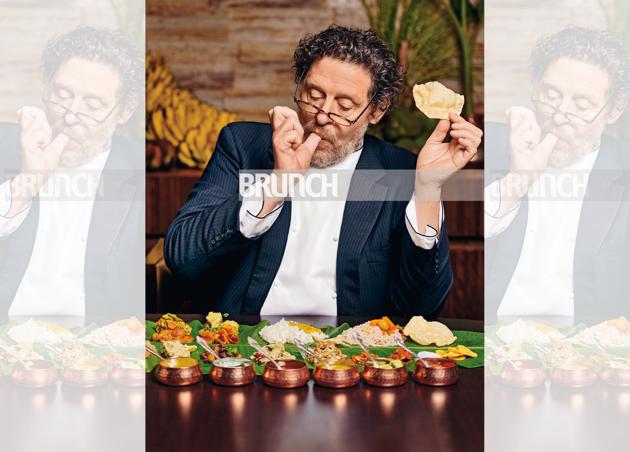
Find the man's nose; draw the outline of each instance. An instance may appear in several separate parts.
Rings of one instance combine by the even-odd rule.
[[[76,112],[80,106],[80,99],[75,99],[68,108],[63,118],[66,124],[71,126],[79,122]]]
[[[327,113],[330,112],[334,102],[333,98],[327,98],[316,116],[316,118],[318,125],[325,125],[331,122],[331,120]]]
[[[569,120],[566,116],[567,110],[568,112],[570,102],[570,98],[564,98],[561,103],[554,112],[552,119],[555,125],[560,125],[565,124]]]

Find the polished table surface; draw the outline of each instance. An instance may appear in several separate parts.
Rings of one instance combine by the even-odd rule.
[[[254,384],[239,388],[228,388],[212,384],[206,376],[201,383],[183,388],[168,387],[159,383],[149,374],[146,380],[146,439],[147,451],[165,450],[192,451],[196,450],[278,452],[323,451],[369,451],[382,452],[431,450],[438,451],[483,451],[483,419],[484,383],[483,368],[469,369],[460,368],[460,381],[454,386],[439,388],[422,386],[410,380],[400,388],[377,388],[363,384],[347,389],[328,389],[314,385],[312,379],[306,387],[295,389],[279,389],[267,387],[259,377]],[[290,317],[318,325],[358,324],[366,320],[362,318]],[[451,329],[482,330],[483,324],[477,321],[442,319]],[[261,319],[257,317],[233,317],[242,324],[255,324]],[[181,315],[187,321],[204,318],[196,315]],[[156,320],[160,316],[147,314],[147,319]],[[403,324],[406,319],[392,319]]]

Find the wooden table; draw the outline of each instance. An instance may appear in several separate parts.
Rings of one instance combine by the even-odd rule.
[[[483,369],[460,369],[460,380],[455,386],[441,388],[427,387],[411,381],[399,388],[376,388],[363,384],[347,389],[326,389],[309,382],[307,387],[289,390],[267,387],[259,377],[254,384],[240,388],[229,388],[213,385],[206,376],[201,383],[185,388],[168,387],[156,382],[152,375],[146,379],[146,409],[147,451],[170,450],[192,451],[209,450],[226,451],[287,452],[334,451],[391,452],[428,450],[439,451],[483,451],[483,410],[484,392]],[[320,325],[358,324],[366,320],[359,318],[312,318],[290,318]],[[483,322],[444,319],[450,329],[482,330]],[[242,324],[256,324],[260,319],[255,317],[233,318]],[[203,319],[199,316],[182,315],[184,320]],[[147,319],[156,320],[160,315],[147,315]],[[400,324],[407,319],[392,319]]]

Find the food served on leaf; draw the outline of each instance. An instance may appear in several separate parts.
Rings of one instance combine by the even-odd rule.
[[[181,369],[193,367],[198,365],[198,362],[193,358],[187,357],[189,358],[173,358],[160,361],[159,364],[160,366],[172,369]]]
[[[571,338],[570,341],[576,344],[587,345],[592,345],[604,347],[630,347],[630,322],[624,317],[620,317],[615,319],[605,321],[601,323],[592,326],[581,331]]]
[[[285,350],[284,344],[270,344],[263,347],[263,349],[269,356],[275,360],[291,360],[295,359],[295,356]],[[265,364],[269,361],[266,356],[259,352],[255,352],[251,357],[256,363],[261,365]]]
[[[459,115],[461,113],[465,100],[464,96],[453,91],[436,81],[432,81],[427,83],[414,85],[413,90],[413,95],[416,107],[428,117],[435,119],[448,119],[449,112],[453,112]]]
[[[191,352],[195,351],[198,348],[194,345],[186,345],[181,343],[177,341],[164,341],[163,344],[164,348],[162,354],[163,357],[168,358],[187,358],[191,357]]]
[[[32,343],[20,343],[13,346],[3,345],[3,347],[0,351],[0,363],[8,363],[12,364],[18,361],[34,361],[43,359],[42,355],[35,351]]]
[[[270,344],[284,344],[289,343],[293,344],[297,340],[303,343],[311,343],[315,341],[327,339],[327,336],[319,329],[309,325],[306,329],[304,324],[299,324],[295,322],[289,322],[284,319],[282,319],[274,324],[265,326],[259,333],[263,340]]]
[[[162,316],[156,323],[155,328],[155,332],[152,336],[152,340],[155,342],[174,341],[178,341],[184,343],[192,343],[194,339],[190,335],[192,328],[176,315],[168,313]]]
[[[223,314],[216,312],[209,312],[206,317],[206,323],[200,331],[199,334],[204,340],[210,344],[238,344],[239,340],[238,333],[239,329],[239,325],[237,322],[230,320],[225,320],[228,314]]]
[[[458,361],[463,360],[468,357],[477,357],[478,355],[477,353],[462,345],[458,345],[454,347],[449,347],[446,349],[439,349],[435,351],[440,357],[454,360]]]
[[[380,369],[397,369],[405,366],[402,360],[396,359],[387,359],[385,360],[381,359],[368,361],[364,365]]]
[[[397,345],[397,340],[405,340],[397,328],[392,330],[388,328],[387,330],[392,332],[385,332],[379,325],[370,323],[373,321],[369,321],[364,323],[343,331],[340,335],[330,340],[339,344],[354,345],[358,345],[354,335],[358,335],[360,339],[367,346],[393,346]]]
[[[533,358],[532,354],[524,350],[522,344],[507,344],[499,343],[491,338],[485,338],[485,346],[489,352],[487,355],[489,362],[500,364],[510,361],[527,361]]]
[[[391,359],[396,359],[401,361],[405,363],[410,362],[414,359],[414,355],[401,347],[398,347],[394,353],[389,355],[388,358]]]
[[[370,321],[370,325],[377,326],[386,334],[391,334],[399,330],[401,328],[392,322],[390,318],[386,316],[379,319],[375,319]]]
[[[252,365],[252,361],[248,359],[244,358],[237,358],[232,357],[228,358],[223,358],[215,360],[212,365],[225,368],[246,367]]]
[[[528,321],[519,319],[510,324],[502,326],[498,329],[496,334],[504,343],[519,344],[534,344],[541,345],[548,344],[554,341],[563,339],[564,335],[560,331],[553,327],[538,322]]]
[[[134,316],[129,318],[117,321],[101,327],[80,338],[80,342],[91,345],[104,346],[110,345],[116,347],[141,347],[145,337],[145,326]]]
[[[434,344],[439,347],[449,345],[457,339],[446,325],[436,321],[427,321],[421,316],[413,316],[403,330],[404,335],[410,337],[412,340],[420,345],[429,345]]]
[[[378,358],[378,355],[371,353],[369,354],[365,352],[361,352],[363,353],[353,355],[352,358],[353,361],[358,364],[364,364],[368,361]]]
[[[319,359],[329,365],[341,360],[345,360],[346,356],[341,352],[333,342],[329,341],[319,341],[315,343],[315,347],[311,350]],[[306,355],[306,361],[312,364],[317,364],[317,363],[314,357],[310,355]]]
[[[53,360],[63,367],[74,368],[81,368],[85,366],[92,368],[95,364],[97,359],[90,351],[86,345],[76,340],[67,341],[62,344],[56,345],[49,344],[47,348],[50,353]],[[102,360],[98,359],[100,361],[99,366],[102,364]]]
[[[225,344],[215,344],[210,346],[221,359],[226,358],[242,358],[242,354],[238,350],[236,347]],[[201,355],[202,360],[210,363],[215,362],[216,358],[213,354],[203,351]]]
[[[74,339],[75,335],[68,329],[51,323],[29,319],[28,321],[10,328],[7,334],[15,343],[32,343],[57,344],[67,340]]]

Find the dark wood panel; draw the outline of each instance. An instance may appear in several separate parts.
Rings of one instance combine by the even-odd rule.
[[[146,233],[149,238],[156,238],[164,235],[168,227],[176,215],[187,199],[195,183],[201,175],[201,171],[197,170],[178,169],[178,170],[163,172],[148,172],[146,176]]]
[[[451,257],[454,276],[454,284],[451,292],[440,315],[444,317],[452,318],[483,319],[484,311],[483,307],[484,285],[484,258],[483,253],[484,245],[482,240],[466,240],[462,241],[454,239],[451,243]]]
[[[483,201],[449,201],[444,203],[445,217],[448,228],[449,237],[454,238],[474,238],[483,240],[483,229],[484,225],[483,208]]]

